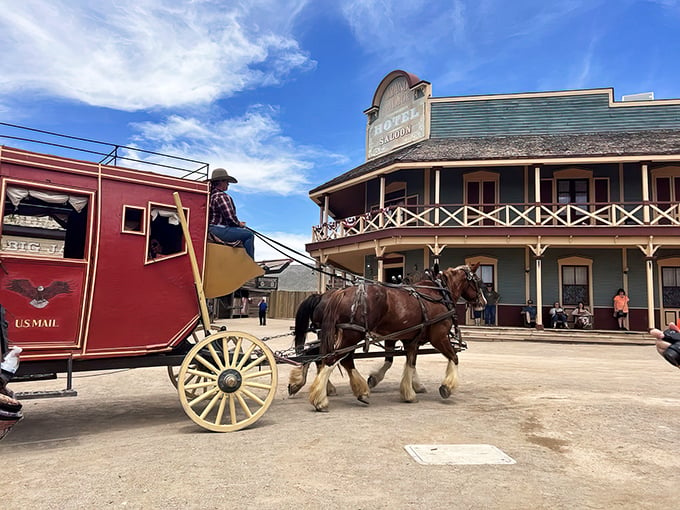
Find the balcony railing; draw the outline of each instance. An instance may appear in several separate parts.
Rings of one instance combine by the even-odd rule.
[[[394,206],[360,215],[341,219],[313,227],[312,242],[318,242],[345,238],[392,228],[416,228],[436,227],[440,228],[475,227],[501,227],[509,229],[521,227],[624,227],[639,226],[658,227],[680,227],[680,205],[668,202],[644,203],[627,202],[622,204],[605,203],[555,204],[442,205]]]

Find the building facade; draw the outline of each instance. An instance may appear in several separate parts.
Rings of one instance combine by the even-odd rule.
[[[618,329],[611,300],[621,287],[631,299],[627,327],[640,331],[678,319],[680,308],[680,100],[615,101],[612,89],[601,89],[459,97],[432,97],[432,84],[399,69],[388,74],[378,86],[366,115],[366,162],[309,191],[311,199],[319,205],[320,215],[307,248],[319,263],[381,281],[401,281],[438,261],[441,267],[480,262],[482,279],[500,294],[495,322],[503,326],[522,326],[521,307],[531,298],[540,310],[537,327],[548,323],[547,312],[556,300],[569,310],[582,301],[593,311],[595,329]],[[465,322],[473,323],[469,310]]]

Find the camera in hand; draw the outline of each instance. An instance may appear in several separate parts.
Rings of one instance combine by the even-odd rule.
[[[664,330],[664,336],[663,340],[671,344],[663,353],[663,357],[670,363],[675,366],[680,366],[680,332],[670,329]]]

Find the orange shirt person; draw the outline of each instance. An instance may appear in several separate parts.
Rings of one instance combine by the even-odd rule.
[[[628,314],[629,309],[628,307],[629,299],[625,292],[623,288],[619,288],[616,294],[613,299],[614,316],[618,322],[618,330],[628,330],[625,326],[625,320]]]

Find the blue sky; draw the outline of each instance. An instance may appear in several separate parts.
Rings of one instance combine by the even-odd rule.
[[[365,161],[365,111],[381,79],[394,69],[402,69],[432,83],[434,97],[612,87],[618,100],[624,94],[653,91],[656,98],[680,98],[680,0],[512,0],[254,0],[232,1],[210,0],[0,0],[0,121],[178,155],[224,167],[240,180],[230,188],[242,219],[257,230],[301,251],[320,215],[307,191]],[[256,244],[257,260],[282,257],[265,246]],[[0,139],[0,143],[21,146],[18,142]]]

